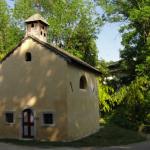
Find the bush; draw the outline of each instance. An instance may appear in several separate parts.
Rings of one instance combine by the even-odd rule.
[[[126,129],[131,129],[138,130],[139,127],[142,122],[142,119],[141,121],[139,120],[135,117],[134,118],[133,112],[131,112],[125,107],[127,106],[120,106],[118,109],[114,110],[110,116],[109,121],[121,127],[128,128]]]
[[[115,92],[113,99],[114,97],[115,101],[118,101],[118,104],[112,112],[110,116],[110,121],[122,127],[128,128],[131,129],[138,130],[142,123],[143,124],[150,124],[150,84],[146,77],[139,77],[128,86],[122,87],[116,94]]]

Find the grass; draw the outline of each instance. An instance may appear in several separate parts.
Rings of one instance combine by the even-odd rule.
[[[48,148],[53,146],[57,146],[57,147],[61,146],[70,147],[75,147],[92,146],[96,147],[107,146],[122,145],[139,142],[146,140],[146,138],[134,131],[129,130],[122,128],[119,127],[115,125],[105,125],[104,128],[100,129],[97,133],[83,139],[72,142],[55,142],[43,141],[45,142],[39,141],[29,141],[10,139],[1,139],[0,142],[10,143],[18,145],[22,145],[29,146]]]

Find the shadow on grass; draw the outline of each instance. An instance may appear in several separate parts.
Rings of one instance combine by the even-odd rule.
[[[91,146],[96,147],[107,146],[124,145],[139,142],[146,140],[146,138],[138,133],[134,131],[129,130],[113,125],[105,125],[103,129],[102,127],[97,133],[83,139],[71,142],[55,142],[43,141],[45,142],[32,140],[30,141],[19,140],[11,139],[0,139],[0,142],[9,143],[17,145],[32,146],[37,147],[48,148],[56,146],[59,147],[78,147]]]

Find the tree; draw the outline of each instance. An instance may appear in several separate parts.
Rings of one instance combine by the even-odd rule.
[[[111,121],[121,126],[126,128],[139,129],[142,124],[146,124],[150,122],[150,117],[149,119],[150,113],[150,95],[149,97],[150,89],[150,83],[148,77],[144,76],[145,77],[135,77],[137,78],[133,81],[132,81],[130,85],[121,87],[121,89],[113,95],[112,99],[117,102],[117,106],[116,109],[113,110],[112,115]]]
[[[72,53],[76,53],[74,54],[77,55],[83,60],[86,62],[87,62],[93,66],[97,66],[98,60],[96,43],[95,41],[96,37],[96,33],[95,33],[97,29],[98,24],[97,23],[92,21],[92,16],[82,16],[78,24],[74,30],[72,34],[73,35],[66,39],[66,49]]]
[[[9,17],[7,4],[5,0],[1,0],[3,1],[0,1],[0,49],[1,55],[5,50],[6,52],[7,47],[8,43],[7,45],[7,31],[9,23]]]
[[[21,36],[21,32],[20,32],[19,28],[16,27],[11,20],[11,16],[10,11],[5,0],[1,0],[0,3],[0,59],[4,57],[4,55],[13,48],[15,47]]]
[[[112,112],[112,121],[124,127],[132,128],[136,129],[143,123],[150,123],[149,117],[150,111],[150,97],[149,99],[150,83],[149,84],[150,75],[149,70],[150,66],[150,0],[96,0],[100,6],[104,9],[105,12],[102,18],[106,21],[113,22],[118,22],[122,23],[120,30],[120,32],[122,35],[122,44],[124,47],[120,52],[122,60],[123,65],[126,70],[128,74],[128,79],[126,85],[122,85],[120,89],[111,96],[113,101],[117,102],[115,108]]]
[[[147,58],[150,54],[150,1],[148,0],[98,0],[99,5],[102,6],[105,11],[107,15],[103,15],[105,19],[105,20],[109,20],[111,22],[122,22],[124,25],[120,28],[120,32],[122,35],[122,44],[124,47],[120,52],[120,54],[125,63],[126,63],[127,69],[130,74],[130,79],[134,80],[137,74],[136,69],[142,66],[138,64],[145,64],[145,62]]]
[[[16,0],[15,7],[13,12],[15,18],[18,23],[22,22],[30,16],[36,12],[40,12],[48,21],[50,26],[49,29],[49,35],[48,33],[49,42],[61,47],[75,55],[85,61],[94,66],[96,66],[97,59],[97,50],[95,42],[97,32],[98,32],[100,27],[102,24],[101,18],[96,14],[95,5],[96,4],[89,1],[91,0],[57,0],[53,1],[35,0]],[[22,29],[22,24],[20,26]]]

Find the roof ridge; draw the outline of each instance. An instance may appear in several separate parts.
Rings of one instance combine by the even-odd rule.
[[[37,38],[33,36],[29,35],[28,37],[30,37],[34,39],[43,44],[46,44],[58,50],[68,56],[76,60],[77,61],[78,61],[91,68],[92,69],[93,69],[98,72],[100,73],[100,71],[86,62],[77,57],[73,55],[61,48],[57,46],[54,46],[54,45],[47,42],[42,41]]]
[[[64,57],[65,59],[66,57],[66,61],[68,61],[70,63],[76,64],[77,66],[77,63],[80,67],[84,67],[90,70],[90,71],[100,75],[101,74],[102,74],[101,72],[94,67],[83,61],[75,56],[74,56],[71,54],[67,52],[63,49],[55,46],[49,43],[42,41],[35,37],[30,35],[28,35],[28,36],[22,39],[18,45],[3,58],[0,62],[1,63],[7,59],[7,57],[8,57],[23,43],[26,39],[30,38],[39,43],[42,45],[43,45],[49,49],[52,50],[58,54]]]
[[[46,24],[47,25],[49,25],[47,21],[43,18],[41,14],[37,13],[31,16],[27,19],[25,21],[26,23],[34,21],[40,21]]]

